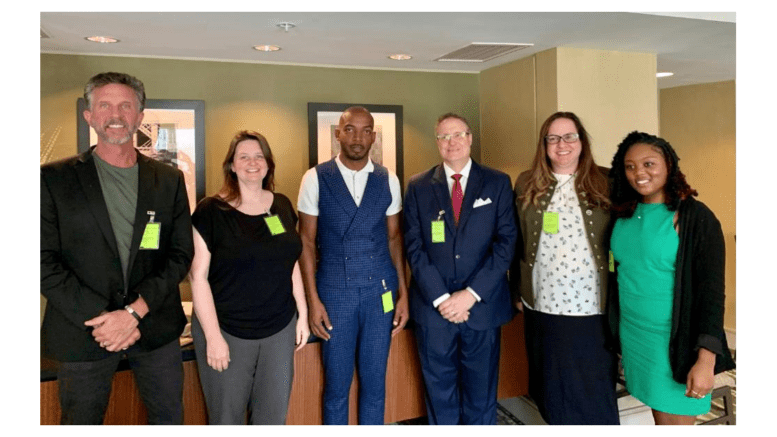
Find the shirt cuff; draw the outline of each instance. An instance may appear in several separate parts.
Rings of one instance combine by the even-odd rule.
[[[442,295],[435,300],[434,299],[433,304],[434,308],[436,308],[444,301],[450,297],[450,294],[448,293],[444,293],[446,294]]]
[[[479,301],[480,303],[481,299],[477,293],[470,287],[467,287],[466,290],[469,291],[476,299],[478,303]]]

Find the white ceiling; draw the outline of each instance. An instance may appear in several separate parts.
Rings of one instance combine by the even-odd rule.
[[[202,12],[196,13],[168,12],[41,12],[40,29],[51,37],[41,39],[41,53],[52,53],[152,57],[356,68],[462,72],[474,73],[554,47],[566,47],[656,53],[658,71],[673,71],[675,76],[658,79],[659,88],[736,79],[736,26],[734,13],[655,13],[651,14],[603,12],[381,12]],[[528,43],[534,46],[483,63],[438,62],[434,59],[474,42],[489,43]],[[92,35],[110,36],[121,40],[116,44],[96,44],[83,39]],[[279,45],[283,50],[270,53],[256,51],[251,47],[264,44]],[[394,61],[386,58],[395,52],[414,56],[410,61]],[[275,25],[282,22],[292,22],[297,26],[287,31]]]

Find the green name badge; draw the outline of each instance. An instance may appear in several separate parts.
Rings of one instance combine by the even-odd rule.
[[[382,301],[384,313],[387,313],[393,310],[394,308],[391,291],[388,291],[383,294],[382,295]]]
[[[279,216],[275,215],[265,217],[265,221],[270,231],[273,236],[281,234],[285,232],[285,228],[281,222]]]
[[[161,223],[153,222],[149,222],[146,226],[141,240],[139,249],[144,250],[155,250],[159,249],[159,244],[161,227]]]
[[[441,220],[431,221],[432,243],[445,243],[445,231],[444,222]]]
[[[611,251],[609,251],[609,270],[610,272],[614,272],[615,271],[614,264],[614,259],[613,252]]]
[[[559,232],[559,213],[555,212],[545,211],[543,215],[543,231],[548,234],[555,234]]]

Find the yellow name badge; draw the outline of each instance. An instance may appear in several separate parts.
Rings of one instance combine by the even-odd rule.
[[[441,220],[431,221],[432,243],[445,243],[445,232],[444,221]]]
[[[393,310],[394,308],[393,302],[392,295],[391,291],[388,291],[383,294],[382,295],[382,301],[384,313],[387,313]]]
[[[559,213],[555,212],[545,211],[543,215],[543,231],[548,234],[555,234],[559,232]]]
[[[279,216],[275,215],[265,217],[265,221],[270,231],[273,236],[281,234],[285,232],[285,228],[281,222]]]
[[[149,222],[146,226],[141,240],[139,249],[144,250],[155,250],[159,249],[159,244],[161,227],[161,223],[153,222]]]
[[[609,270],[610,272],[614,272],[615,271],[614,264],[614,258],[613,253],[610,249],[609,254]]]

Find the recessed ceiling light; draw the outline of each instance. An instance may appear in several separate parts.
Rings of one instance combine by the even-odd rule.
[[[281,48],[277,46],[271,45],[258,45],[253,47],[256,51],[272,52],[281,50]]]
[[[393,60],[397,60],[399,61],[412,59],[412,56],[404,54],[394,54],[387,57]]]
[[[289,22],[281,22],[277,24],[276,23],[276,27],[283,28],[286,32],[290,31],[288,30],[297,26],[293,23]]]
[[[91,41],[91,42],[102,43],[115,43],[119,42],[119,40],[111,37],[101,36],[91,36],[89,37],[85,37],[85,39]]]
[[[673,76],[674,73],[670,72],[658,72],[656,75],[657,78]]]

